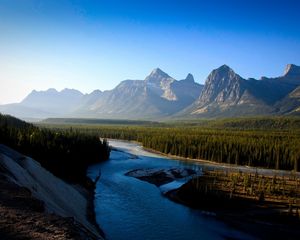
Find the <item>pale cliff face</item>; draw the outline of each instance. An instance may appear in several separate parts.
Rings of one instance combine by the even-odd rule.
[[[87,208],[88,200],[84,193],[79,190],[79,188],[67,183],[56,177],[41,166],[39,163],[32,159],[23,155],[4,145],[0,144],[0,167],[5,169],[8,179],[19,186],[29,189],[33,196],[34,197],[44,202],[45,208],[48,213],[54,213],[57,215],[64,217],[73,217],[78,222],[91,232],[97,236],[97,239],[103,239],[99,234],[95,226],[92,225],[87,218]]]

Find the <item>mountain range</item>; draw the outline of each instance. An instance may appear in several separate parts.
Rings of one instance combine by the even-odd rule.
[[[124,80],[112,90],[102,91],[96,90],[88,94],[84,94],[77,90],[71,89],[65,89],[59,92],[52,88],[45,91],[33,91],[20,103],[0,105],[0,112],[13,115],[24,119],[33,118],[65,117],[88,118],[131,119],[149,119],[153,120],[175,118],[201,118],[270,115],[300,115],[300,67],[293,64],[288,64],[283,75],[275,78],[262,77],[258,80],[251,78],[246,80],[232,70],[229,66],[225,65],[213,70],[207,78],[204,85],[196,83],[192,74],[188,74],[184,80],[176,80],[158,68],[154,69],[144,80]]]

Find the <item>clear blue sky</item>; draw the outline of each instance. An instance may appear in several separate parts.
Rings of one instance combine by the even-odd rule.
[[[97,89],[103,90],[112,89],[123,79],[144,79],[154,67],[159,67],[176,79],[183,79],[189,72],[193,74],[197,82],[203,83],[211,70],[225,63],[246,79],[250,77],[260,78],[263,74],[270,77],[282,75],[285,65],[289,63],[300,65],[300,1],[294,0],[259,0],[225,0],[193,1],[187,0],[153,1],[75,0],[0,0],[0,104],[19,101],[33,89],[42,90],[53,87],[59,90],[66,87],[77,89],[85,93]]]

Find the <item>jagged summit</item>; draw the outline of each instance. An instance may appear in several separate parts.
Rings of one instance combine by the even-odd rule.
[[[59,92],[57,93],[64,94],[67,96],[74,95],[83,96],[83,93],[78,90],[75,89],[65,88]]]
[[[47,92],[56,92],[58,91],[54,88],[49,88],[49,89],[45,91]],[[42,91],[41,90],[41,92],[42,92]]]
[[[294,64],[288,64],[286,67],[284,74],[284,76],[293,77],[300,77],[300,66],[298,66]]]
[[[0,105],[0,109],[3,113],[25,118],[30,117],[42,118],[47,117],[83,117],[137,119],[152,119],[160,117],[172,118],[178,116],[183,118],[206,117],[230,117],[251,115],[286,114],[300,114],[299,90],[300,86],[300,66],[293,64],[287,64],[284,75],[273,78],[263,77],[260,81],[252,78],[247,80],[242,77],[226,64],[212,70],[206,79],[204,86],[195,82],[192,74],[188,73],[185,79],[176,80],[159,68],[155,68],[144,80],[124,80],[113,89],[102,92],[97,90],[85,95],[74,89],[65,89],[59,92],[53,88],[41,91],[32,91],[24,100],[17,104]]]
[[[111,90],[105,91],[96,99],[92,98],[95,102],[88,101],[87,105],[83,104],[78,111],[76,109],[76,115],[82,117],[85,109],[88,109],[88,114],[93,117],[118,118],[140,119],[169,116],[178,112],[191,104],[199,97],[202,87],[203,86],[193,81],[193,75],[188,75],[187,79],[190,81],[182,80],[179,81],[171,77],[160,69],[156,68],[143,80],[132,80],[128,79],[121,82],[118,86]]]
[[[60,91],[59,91],[54,88],[50,88],[46,90],[32,90],[31,94],[47,94],[45,93],[51,94],[66,93],[75,93],[73,94],[77,93],[81,94],[82,93],[78,90],[69,88],[65,88]]]
[[[227,65],[223,65],[216,69],[211,72],[206,80],[204,88],[199,98],[199,106],[206,106],[210,104],[217,104],[222,103],[231,104],[237,102],[241,95],[243,91],[241,86],[243,83],[243,79],[237,74]]]
[[[36,91],[39,92],[44,92],[53,93],[57,93],[58,91],[54,88],[49,88],[48,90],[44,91]]]
[[[229,66],[224,64],[218,68],[214,69],[209,75],[206,80],[206,84],[219,82],[230,81],[233,79],[240,78],[234,71],[234,70],[229,67]]]
[[[56,94],[59,92],[54,88],[50,88],[46,90],[35,90],[35,89],[31,91],[31,93],[24,99],[28,98],[28,96],[34,96],[42,94]]]
[[[235,73],[233,69],[232,69],[228,66],[224,64],[218,68],[213,70],[209,75],[206,81],[206,83],[209,83],[223,81],[221,82],[227,81],[225,82],[230,81],[234,79],[240,78],[240,76]]]
[[[156,68],[152,70],[151,75],[154,74],[162,75],[169,76],[168,74],[167,74],[159,68]]]
[[[145,81],[152,82],[160,81],[161,79],[166,78],[171,78],[170,76],[159,68],[155,68],[145,79]]]
[[[193,75],[190,73],[189,73],[185,79],[185,81],[191,82],[195,82],[194,79]]]
[[[231,69],[228,65],[225,64],[221,65],[218,69],[228,70],[232,70]]]
[[[233,69],[232,69],[227,65],[225,64],[221,66],[218,68],[213,70],[213,72],[215,72],[225,74],[229,72],[234,72]]]
[[[77,92],[80,91],[72,88],[71,88],[65,88],[60,91],[61,92],[75,91]]]
[[[43,117],[45,116],[49,117],[65,114],[79,104],[80,100],[84,95],[80,91],[73,89],[68,89],[66,88],[60,91],[53,88],[50,88],[47,90],[38,91],[34,90],[21,101],[20,104],[25,110],[26,113],[26,109],[33,109],[33,112],[31,112],[26,116],[30,116],[36,112],[37,115],[32,115],[35,116],[39,115]]]
[[[93,91],[89,94],[101,94],[103,92],[101,90],[97,89]]]

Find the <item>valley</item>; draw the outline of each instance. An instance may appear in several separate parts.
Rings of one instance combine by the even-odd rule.
[[[205,240],[300,239],[300,26],[300,0],[254,0],[248,1],[232,0],[188,1],[84,0],[0,0],[0,240]]]
[[[123,239],[124,232],[116,227],[121,224],[125,229],[126,235],[136,239],[146,235],[150,239],[185,239],[200,235],[210,239],[225,239],[229,238],[242,239],[282,238],[288,234],[290,239],[297,239],[299,235],[298,227],[299,221],[298,211],[299,203],[299,173],[294,174],[288,171],[280,171],[216,164],[181,159],[177,160],[146,151],[138,144],[132,142],[116,140],[109,141],[113,147],[111,160],[102,164],[91,166],[88,173],[93,180],[101,168],[102,176],[96,187],[96,204],[97,220],[110,239]],[[265,190],[263,200],[260,194]],[[203,220],[206,227],[200,227]],[[173,201],[165,200],[165,196]],[[111,221],[117,225],[110,225]],[[190,208],[185,208],[182,204]]]
[[[6,115],[1,115],[0,142],[8,145],[33,156],[46,168],[65,181],[82,185],[90,191],[94,189],[94,205],[89,204],[89,209],[95,206],[95,220],[108,239],[124,239],[124,234],[134,240],[146,235],[150,239],[183,239],[199,235],[215,239],[239,238],[248,239],[263,238],[267,236],[284,236],[288,231],[291,239],[298,239],[299,233],[295,228],[299,223],[298,209],[299,205],[299,138],[300,121],[299,117],[263,117],[205,120],[163,121],[165,122],[138,120],[50,118],[34,125]],[[210,224],[211,228],[207,229],[200,227],[201,223]],[[240,211],[247,215],[247,220],[242,217]],[[258,233],[253,233],[252,229],[259,229]],[[183,218],[186,225],[181,227]],[[172,216],[172,223],[168,220]],[[143,219],[147,219],[146,226]]]

